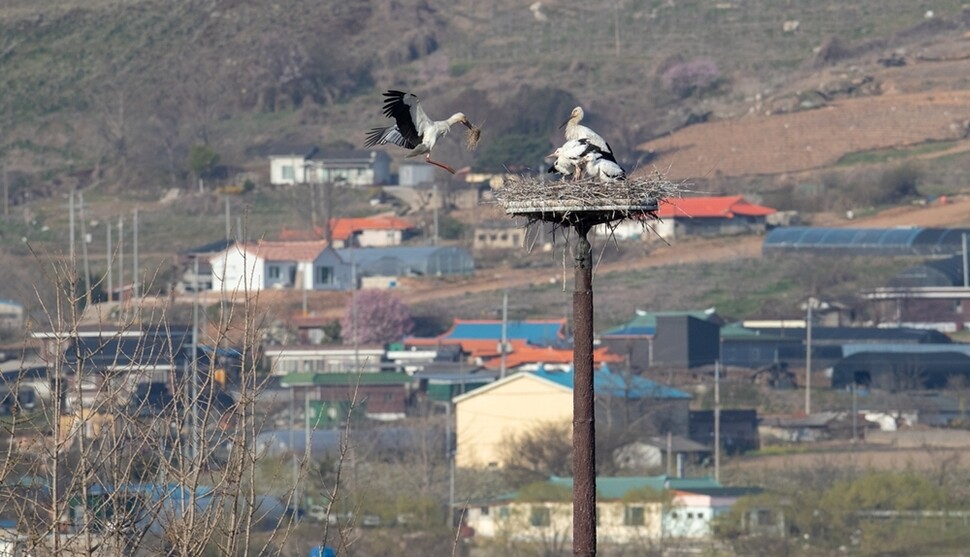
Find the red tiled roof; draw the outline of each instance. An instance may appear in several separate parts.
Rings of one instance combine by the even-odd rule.
[[[506,355],[506,368],[513,368],[526,364],[538,364],[542,363],[559,364],[572,364],[574,356],[573,349],[560,349],[549,347],[538,347],[526,344],[518,346],[513,345],[512,352]],[[624,357],[613,353],[606,346],[594,350],[593,356],[595,366],[604,363],[616,363],[624,361]],[[500,353],[483,364],[485,368],[492,369],[498,369],[501,365]]]
[[[732,218],[736,215],[743,216],[764,216],[775,213],[775,209],[754,204],[747,201],[742,196],[715,197],[692,197],[668,199],[661,203],[658,212],[659,218],[675,218],[679,217],[694,218]]]
[[[350,238],[353,233],[368,230],[407,230],[416,227],[412,222],[390,215],[378,215],[369,217],[351,218],[334,218],[330,220],[333,239],[344,241]],[[318,226],[308,230],[299,230],[283,228],[280,233],[280,240],[299,240],[320,239],[325,237],[327,231],[322,227]]]
[[[240,247],[267,261],[311,261],[317,258],[329,244],[324,240],[314,240],[312,241],[263,241],[245,244]]]
[[[365,230],[406,230],[414,228],[414,224],[404,219],[388,215],[383,216],[378,216],[358,218],[335,218],[330,220],[334,239],[346,239],[350,237],[352,233]]]

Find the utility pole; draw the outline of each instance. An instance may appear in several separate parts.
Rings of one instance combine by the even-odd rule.
[[[75,190],[72,188],[69,195],[69,240],[70,244],[69,249],[69,256],[72,268],[74,267],[76,257],[75,248],[76,244],[75,231]]]
[[[714,457],[715,481],[719,483],[720,461],[720,451],[721,447],[720,438],[720,391],[719,387],[720,377],[720,361],[716,359],[715,363],[714,416]]]
[[[963,288],[970,288],[970,274],[967,273],[967,233],[965,232],[960,236],[963,241]]]
[[[79,202],[79,217],[81,228],[81,241],[82,257],[85,287],[85,295],[86,305],[91,305],[92,301],[92,292],[90,280],[90,271],[87,244],[88,238],[86,231],[86,225],[85,220],[83,192],[78,192]]]
[[[813,306],[815,302],[814,297],[809,297],[807,304],[806,329],[806,381],[805,404],[805,412],[806,416],[811,415],[811,381],[812,359],[812,334]]]
[[[108,301],[113,301],[113,258],[111,234],[112,228],[111,224],[107,223],[106,228],[106,257]]]
[[[507,371],[507,347],[508,297],[508,293],[506,289],[503,293],[502,320],[500,353],[501,357],[500,364],[500,378],[505,378]]]
[[[190,382],[191,426],[191,446],[193,463],[200,455],[199,417],[198,400],[199,396],[198,389],[198,363],[197,359],[198,349],[199,307],[199,286],[198,282],[199,270],[199,259],[195,256],[193,270],[193,323],[191,339],[191,367]]]
[[[125,287],[124,283],[125,279],[124,266],[124,221],[123,217],[119,217],[118,226],[118,249],[119,253],[118,264],[118,285],[119,293],[118,298],[119,302],[122,302]]]
[[[3,195],[4,199],[3,204],[4,216],[8,216],[9,212],[9,186],[8,181],[7,166],[5,161],[2,166],[2,172],[0,172],[3,184]]]
[[[356,268],[354,252],[354,238],[351,234],[350,241],[351,289],[351,305],[352,329],[354,356],[355,373],[360,373],[359,349],[358,326],[358,309],[356,305],[357,278],[356,273]]]
[[[432,202],[433,206],[433,224],[434,228],[433,243],[432,245],[437,246],[439,242],[439,228],[438,205],[439,203],[438,186],[436,181],[433,186]]]
[[[138,210],[137,208],[133,210],[133,300],[139,299],[140,295],[140,277],[138,245]]]

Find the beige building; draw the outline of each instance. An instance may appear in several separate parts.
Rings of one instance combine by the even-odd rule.
[[[481,467],[502,466],[503,447],[511,436],[519,435],[544,423],[571,423],[573,407],[573,373],[542,369],[535,371],[517,373],[454,399],[457,442],[456,465],[463,467]],[[594,388],[598,401],[597,418],[618,425],[633,416],[640,431],[650,427],[658,431],[669,431],[675,435],[686,435],[691,396],[684,392],[655,383],[642,377],[611,373],[605,365],[594,373]]]
[[[509,436],[519,434],[535,427],[537,423],[572,421],[572,389],[568,387],[530,373],[517,373],[458,397],[454,398],[457,440],[456,465],[460,467],[473,467],[496,466],[500,464],[502,446]]]

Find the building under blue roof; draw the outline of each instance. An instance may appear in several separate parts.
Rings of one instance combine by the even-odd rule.
[[[824,255],[860,255],[883,256],[922,255],[935,256],[949,256],[962,252],[962,234],[970,234],[970,228],[870,228],[780,227],[769,231],[763,242],[763,253],[806,253]]]
[[[677,389],[660,384],[638,375],[624,375],[611,373],[605,364],[594,374],[594,393],[599,396],[605,396],[632,399],[692,399],[691,395]],[[570,389],[574,386],[574,374],[571,370],[567,372],[548,371],[541,369],[531,373],[539,377],[554,382]]]

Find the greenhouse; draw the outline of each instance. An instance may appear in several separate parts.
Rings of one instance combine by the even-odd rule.
[[[938,256],[950,256],[962,252],[963,235],[970,234],[970,228],[951,228],[947,229],[910,227],[904,228],[870,228],[778,227],[769,232],[763,241],[763,253],[805,253],[823,255],[902,256],[909,255]]]

